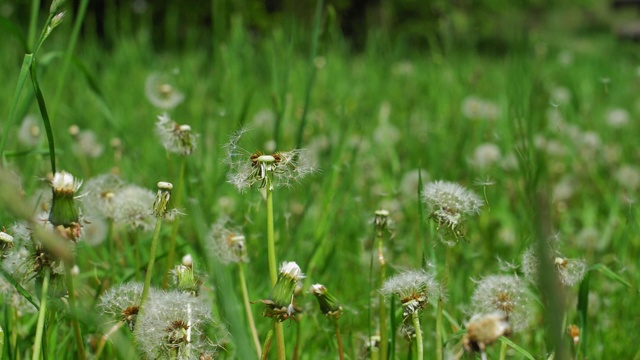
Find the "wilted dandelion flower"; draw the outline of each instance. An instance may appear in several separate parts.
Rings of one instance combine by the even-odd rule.
[[[238,146],[238,142],[243,134],[248,130],[242,129],[236,133],[225,147],[227,151],[227,155],[226,162],[229,167],[229,172],[227,176],[228,182],[234,185],[238,190],[243,191],[257,182],[260,188],[266,188],[272,191],[274,187],[283,186],[289,186],[294,181],[298,181],[308,174],[316,171],[308,159],[307,152],[304,150],[296,149],[285,152],[277,152],[270,154],[264,154],[260,151],[250,154],[243,150]]]
[[[245,237],[239,229],[232,226],[229,218],[222,216],[211,227],[208,237],[209,241],[208,243],[211,254],[217,258],[223,263],[241,263],[248,262],[248,260]]]
[[[425,308],[429,301],[436,301],[445,297],[445,294],[433,275],[422,270],[408,270],[387,279],[380,290],[381,293],[386,296],[392,294],[397,295],[402,303],[404,316],[408,316]]]
[[[174,185],[168,182],[160,181],[157,185],[158,190],[152,206],[152,211],[154,216],[158,218],[164,218],[170,212],[168,209],[168,203],[170,199],[171,195],[171,191]]]
[[[214,347],[206,335],[207,328],[214,324],[209,305],[206,299],[177,291],[170,291],[150,296],[145,303],[143,310],[137,317],[134,335],[139,348],[147,359],[198,359],[201,353],[213,351]]]
[[[155,126],[155,131],[165,149],[170,152],[185,155],[190,155],[195,150],[197,145],[196,141],[197,135],[193,133],[190,126],[185,124],[181,125],[170,119],[170,118],[166,113],[159,116]]]
[[[506,314],[507,319],[512,326],[514,331],[518,331],[525,328],[528,324],[530,317],[529,299],[526,290],[526,285],[517,276],[509,275],[491,275],[477,282],[476,289],[472,297],[472,301],[473,313],[484,313],[500,311]]]
[[[154,193],[147,189],[134,185],[127,185],[120,190],[114,200],[115,215],[114,219],[115,223],[129,227],[132,230],[150,231],[153,227],[155,222],[151,211],[150,206],[154,201],[155,197]]]
[[[317,299],[321,309],[322,313],[329,318],[337,319],[343,314],[343,310],[336,298],[332,295],[324,285],[320,284],[315,284],[311,286],[310,291]]]
[[[443,226],[452,231],[456,237],[463,235],[460,228],[467,215],[473,215],[479,213],[483,202],[476,194],[456,183],[443,181],[439,180],[425,185],[422,194],[422,200],[426,205],[430,213],[430,217],[437,223],[439,227]]]
[[[174,78],[168,74],[156,73],[152,73],[147,78],[145,84],[145,93],[149,101],[155,106],[164,110],[169,110],[174,108],[178,105],[183,102],[185,95],[177,89],[174,82]]]
[[[274,318],[276,321],[281,322],[290,318],[295,319],[296,313],[300,311],[293,303],[294,296],[298,281],[303,279],[304,275],[301,271],[300,267],[294,262],[283,262],[281,265],[279,275],[276,283],[270,293],[267,300],[258,300],[265,305],[263,316]]]
[[[508,336],[511,332],[511,327],[507,319],[507,315],[503,312],[499,311],[485,314],[477,314],[472,317],[466,325],[467,330],[462,339],[462,343],[465,350],[469,352],[481,352],[482,358],[486,358],[484,354],[486,347],[502,336]]]
[[[141,298],[143,287],[143,283],[129,282],[111,288],[101,295],[99,306],[103,313],[114,317],[116,320],[126,322],[132,332],[135,327],[137,316],[140,310]],[[149,298],[157,296],[155,290],[151,288]]]
[[[119,210],[116,206],[116,198],[125,186],[125,182],[118,176],[111,174],[104,174],[95,177],[87,181],[84,188],[86,195],[82,198],[86,210],[89,215],[98,215],[110,219],[114,219]]]
[[[18,140],[23,144],[27,146],[37,146],[40,142],[43,136],[43,132],[41,131],[40,122],[35,116],[29,115],[24,118],[18,131]]]

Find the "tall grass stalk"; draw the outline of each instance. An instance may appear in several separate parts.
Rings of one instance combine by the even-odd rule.
[[[248,324],[252,335],[252,338],[258,357],[261,357],[261,346],[257,331],[253,315],[251,308],[249,299],[247,286],[243,264],[238,262],[238,272],[243,299],[243,303],[247,317]]]
[[[42,346],[45,323],[45,318],[47,309],[48,299],[48,295],[51,271],[50,267],[45,267],[43,277],[40,300],[40,304],[36,328],[32,358],[32,360],[36,360],[40,359]]]
[[[170,270],[172,269],[175,256],[176,242],[179,229],[180,217],[178,216],[173,220],[172,229],[169,245],[168,255],[162,284],[162,288],[166,289],[168,286]],[[179,176],[174,199],[174,207],[179,209],[181,206],[184,188],[184,176],[187,156],[180,156]]]

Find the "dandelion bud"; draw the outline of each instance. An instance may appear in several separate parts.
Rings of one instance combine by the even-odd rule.
[[[184,265],[178,265],[173,271],[174,279],[176,287],[179,291],[189,293],[197,296],[199,290],[199,286],[201,282],[197,277],[194,272],[193,267],[189,267]]]
[[[193,259],[191,255],[192,254],[187,254],[183,256],[181,261],[182,265],[188,267],[188,268],[192,268],[193,266]]]
[[[323,314],[329,318],[333,318],[337,320],[341,316],[343,312],[342,308],[336,298],[331,294],[330,294],[325,286],[320,284],[315,284],[311,287],[310,291],[317,299]]]
[[[440,286],[433,275],[421,270],[409,270],[389,278],[383,285],[380,291],[383,295],[395,294],[399,297],[403,307],[404,312],[404,316],[408,316],[425,308],[429,301],[429,298],[435,299],[444,298],[444,294]]]
[[[484,352],[487,345],[489,345],[502,336],[510,335],[511,331],[511,328],[505,313],[501,312],[494,312],[487,314],[480,314],[474,315],[466,326],[467,330],[462,340],[463,347],[469,352]]]
[[[279,323],[293,316],[300,311],[293,305],[293,299],[298,281],[304,278],[300,268],[295,262],[283,262],[280,268],[280,273],[276,283],[272,289],[267,300],[259,300],[266,305],[263,312],[263,316],[275,318]]]
[[[568,332],[569,336],[572,340],[574,345],[576,345],[579,343],[580,337],[580,328],[577,326],[573,324],[572,324],[568,326]]]
[[[73,240],[77,234],[78,236],[80,231],[79,220],[79,213],[74,200],[75,193],[81,185],[82,181],[76,179],[70,174],[63,171],[56,173],[50,183],[52,187],[53,195],[51,208],[48,219],[55,228],[61,227],[65,230],[74,230],[69,232]]]
[[[162,181],[157,184],[158,189],[157,194],[152,207],[152,211],[154,215],[158,218],[164,218],[169,212],[167,208],[173,186],[171,183]]]

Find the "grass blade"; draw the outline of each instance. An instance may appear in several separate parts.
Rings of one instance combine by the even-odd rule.
[[[18,83],[14,92],[14,100],[11,107],[8,120],[4,129],[3,128],[2,137],[0,141],[0,158],[3,158],[3,155],[6,143],[8,131],[14,123],[16,110],[20,99],[26,78],[29,72],[29,70],[33,61],[33,54],[25,54],[18,79]]]
[[[12,284],[19,293],[28,301],[35,306],[36,310],[40,309],[37,303],[28,291],[22,287],[18,281],[2,267],[0,267],[0,272],[10,284]]]
[[[47,136],[49,147],[49,151],[52,174],[56,172],[55,153],[55,148],[53,135],[51,126],[44,98],[40,89],[39,85],[37,81],[36,67],[35,61],[31,61],[31,77],[35,95],[37,100],[39,109],[42,116]]]
[[[632,287],[632,285],[624,279],[609,268],[603,264],[595,264],[589,268],[589,271],[593,271],[595,270],[600,272],[608,278],[628,287]]]
[[[509,339],[503,336],[498,339],[502,342],[500,343],[505,343],[526,358],[531,360],[535,360],[535,358],[531,354],[521,347],[517,345]]]

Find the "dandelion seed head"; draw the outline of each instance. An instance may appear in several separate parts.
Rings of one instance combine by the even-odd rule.
[[[115,211],[114,223],[125,226],[133,230],[149,231],[153,229],[155,222],[151,212],[150,207],[153,203],[155,199],[155,194],[150,190],[134,185],[125,185],[116,195],[113,200]]]
[[[77,155],[85,156],[89,158],[98,158],[103,154],[104,150],[104,145],[99,142],[96,135],[93,131],[89,130],[82,130],[77,133],[74,137],[75,142],[73,145],[73,152]]]
[[[37,146],[43,138],[43,132],[41,131],[40,122],[36,117],[32,115],[27,115],[23,120],[18,131],[18,140],[23,144],[30,147]]]
[[[471,161],[471,165],[476,168],[481,170],[489,168],[501,160],[501,153],[499,148],[496,144],[492,143],[484,143],[476,147],[473,153]]]
[[[634,191],[640,187],[640,171],[637,167],[630,165],[623,165],[614,172],[614,176],[616,180],[620,186],[627,190]]]
[[[164,110],[169,110],[174,108],[178,105],[183,102],[185,97],[183,93],[177,89],[174,78],[170,74],[158,73],[152,73],[147,78],[145,84],[145,94],[148,100],[155,106]]]
[[[408,270],[387,279],[380,290],[381,293],[386,296],[392,294],[394,294],[398,296],[403,305],[405,315],[411,314],[422,309],[427,305],[429,301],[434,301],[445,298],[444,291],[437,282],[433,274],[428,273],[422,270]]]
[[[517,276],[509,275],[491,275],[477,282],[476,289],[472,297],[472,305],[474,313],[484,313],[498,311],[505,313],[514,330],[518,331],[525,328],[529,324],[530,316],[529,301],[525,285]]]
[[[222,216],[211,227],[208,237],[208,247],[211,254],[225,264],[232,263],[243,263],[248,262],[248,258],[246,246],[246,240],[240,229],[234,227],[228,217]]]
[[[155,133],[160,140],[163,146],[168,152],[180,154],[185,156],[193,153],[197,146],[197,134],[193,133],[190,126],[185,124],[180,125],[173,121],[165,112],[165,114],[158,116],[155,126]]]
[[[611,128],[618,129],[626,127],[630,121],[630,116],[627,110],[620,108],[615,108],[609,110],[605,115],[606,122]]]
[[[95,177],[87,181],[84,188],[86,194],[82,199],[88,215],[98,215],[110,219],[114,219],[118,210],[115,206],[115,199],[117,195],[126,185],[124,181],[119,177],[113,174],[104,174]]]

